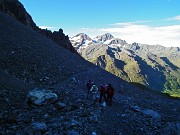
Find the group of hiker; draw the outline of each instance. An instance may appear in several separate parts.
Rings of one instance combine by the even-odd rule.
[[[86,83],[87,91],[88,91],[87,94],[87,98],[89,98],[89,96],[93,98],[94,102],[94,104],[98,101],[100,103],[102,103],[102,98],[104,98],[104,102],[109,105],[112,105],[112,99],[114,94],[114,90],[113,86],[109,83],[108,85],[100,84],[99,88],[97,87],[95,83],[90,80]]]

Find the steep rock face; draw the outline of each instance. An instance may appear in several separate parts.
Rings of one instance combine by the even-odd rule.
[[[11,16],[15,18],[22,23],[27,26],[32,28],[33,29],[37,30],[38,28],[34,22],[33,22],[32,18],[26,11],[22,4],[17,0],[1,0],[0,3],[0,10]]]
[[[23,5],[17,0],[0,0],[0,11],[2,11],[11,16],[15,18],[22,23],[27,26],[31,28],[40,33],[46,37],[50,39],[56,43],[67,49],[76,54],[79,55],[72,45],[70,41],[69,40],[68,36],[65,36],[62,29],[58,29],[60,30],[58,31],[51,32],[50,30],[41,29],[37,26],[36,25],[32,19],[32,18],[27,12]]]

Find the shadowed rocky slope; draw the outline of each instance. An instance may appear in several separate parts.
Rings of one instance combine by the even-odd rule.
[[[0,12],[0,91],[0,134],[6,135],[9,134],[17,134],[21,135],[28,134],[41,134],[48,135],[57,134],[61,135],[66,134],[70,135],[75,134],[91,134],[94,132],[99,135],[117,134],[130,135],[138,134],[171,135],[179,133],[180,118],[179,114],[180,108],[179,109],[180,104],[179,100],[172,99],[163,95],[153,92],[144,91],[137,88],[96,66],[86,61],[82,58],[46,38],[40,34],[17,21],[6,14]],[[115,89],[115,95],[113,101],[113,105],[105,107],[98,103],[94,107],[92,99],[86,99],[86,89],[85,85],[88,79],[92,80],[98,85],[101,83],[112,83]],[[31,98],[33,91],[39,96],[35,98]],[[46,98],[47,100],[35,101],[39,99],[43,99]]]
[[[69,97],[75,98],[79,98],[82,94],[74,97],[70,94],[76,92],[78,94],[83,93],[85,89],[85,82],[89,79],[91,79],[98,83],[105,83],[114,82],[117,88],[126,83],[126,82],[116,78],[111,74],[106,72],[90,63],[86,61],[82,58],[74,54],[63,48],[34,31],[21,24],[5,14],[0,13],[0,30],[1,28],[0,35],[0,63],[1,81],[0,79],[1,97],[1,127],[5,124],[10,124],[14,122],[14,120],[11,120],[10,114],[16,117],[16,115],[22,111],[23,112],[26,105],[26,97],[30,89],[37,87],[45,88],[50,89],[54,89],[60,93],[65,93],[73,104],[73,100]],[[74,84],[71,84],[74,79],[78,81]],[[56,84],[59,86],[55,89]],[[6,131],[1,133],[6,134]],[[130,88],[133,86],[127,86]]]

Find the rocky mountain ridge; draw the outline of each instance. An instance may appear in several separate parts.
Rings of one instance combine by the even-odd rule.
[[[65,48],[78,55],[79,55],[72,45],[70,41],[69,42],[69,37],[64,34],[62,29],[59,29],[59,31],[55,31],[53,32],[49,30],[45,29],[42,29],[37,26],[34,22],[32,18],[21,3],[17,0],[0,0],[0,11],[1,11],[13,17],[19,21],[20,22],[29,27],[38,32],[44,36],[50,39],[61,46]]]

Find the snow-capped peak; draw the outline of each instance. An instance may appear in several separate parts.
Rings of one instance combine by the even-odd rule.
[[[75,49],[79,51],[79,49],[86,48],[88,45],[93,43],[93,40],[87,35],[83,33],[79,33],[81,34],[78,34],[75,36],[71,38],[70,37],[70,41],[75,48]]]
[[[100,44],[109,45],[107,46],[115,48],[119,46],[120,47],[121,47],[126,44],[128,43],[124,40],[118,39],[120,38],[115,38],[110,34],[108,33],[98,36],[92,40],[89,36],[84,33],[79,33],[81,34],[78,34],[75,36],[71,38],[70,37],[70,41],[75,49],[79,52],[84,49],[91,45],[102,45]]]

